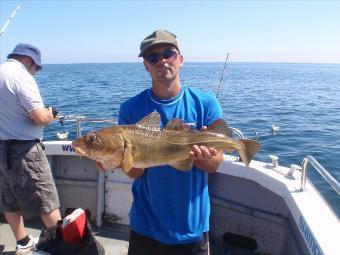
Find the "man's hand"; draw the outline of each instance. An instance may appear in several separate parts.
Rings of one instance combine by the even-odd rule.
[[[144,173],[145,169],[139,168],[134,168],[134,167],[130,169],[129,172],[126,173],[130,178],[135,179],[140,178]]]
[[[211,173],[216,172],[217,169],[220,163],[222,162],[223,158],[223,153],[218,151],[214,148],[210,148],[203,146],[194,145],[189,153],[190,158],[193,160],[193,164],[200,169],[207,172]]]
[[[192,149],[189,153],[190,158],[193,160],[193,164],[200,169],[207,172],[211,173],[216,172],[217,169],[220,163],[222,162],[223,158],[223,152],[220,152],[214,148],[209,148],[205,146],[203,146],[193,145]],[[207,126],[203,126],[202,129],[203,131],[207,130]]]
[[[218,155],[218,151],[214,148],[210,148],[203,146],[194,145],[189,153],[190,157],[195,161],[200,161],[211,160],[213,157]]]

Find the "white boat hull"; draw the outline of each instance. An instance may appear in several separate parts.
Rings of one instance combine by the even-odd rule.
[[[339,220],[320,194],[308,180],[304,192],[300,191],[301,184],[300,171],[295,171],[291,177],[287,176],[289,169],[284,167],[279,167],[274,171],[271,164],[256,161],[252,161],[249,167],[245,167],[243,163],[237,162],[235,157],[227,156],[216,173],[209,175],[209,190],[211,201],[211,220],[212,254],[222,254],[221,251],[228,248],[230,236],[237,236],[246,241],[238,245],[251,246],[254,253],[273,254],[318,254],[339,255],[340,227]],[[62,206],[62,211],[70,207],[75,208],[79,207],[91,210],[91,218],[99,227],[105,221],[127,226],[129,225],[129,212],[132,201],[131,187],[132,181],[119,168],[113,171],[101,172],[97,170],[94,161],[77,155],[71,145],[71,141],[54,141],[45,143],[46,153],[49,159],[56,182]]]

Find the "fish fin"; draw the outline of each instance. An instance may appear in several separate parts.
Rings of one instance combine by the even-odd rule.
[[[239,151],[240,156],[243,162],[248,166],[250,162],[256,153],[260,150],[261,146],[261,145],[258,141],[249,139],[245,139],[243,138],[238,141],[244,146],[242,146],[243,148],[242,152]]]
[[[224,149],[223,152],[225,152],[229,154],[233,153],[235,150],[234,148],[229,148],[231,149]]]
[[[139,125],[145,127],[150,127],[154,126],[159,128],[160,124],[160,119],[161,121],[160,114],[157,112],[152,112],[146,116],[136,123],[136,125]]]
[[[169,165],[179,170],[184,171],[188,171],[192,169],[193,165],[193,161],[190,159],[188,159],[186,160],[174,162],[170,164]]]
[[[175,118],[173,119],[167,123],[167,124],[164,128],[164,130],[179,130],[186,131],[190,130],[189,126],[186,124],[185,123],[182,119],[178,118]]]
[[[124,149],[124,151],[122,163],[122,168],[124,171],[124,172],[128,173],[133,166],[134,161],[133,159],[132,150],[132,146],[130,142],[124,139],[125,144]]]
[[[117,162],[109,160],[106,160],[102,161],[97,161],[100,162],[101,165],[104,170],[111,170],[116,168],[119,167],[119,163],[118,165]]]
[[[222,119],[218,119],[209,126],[208,126],[206,131],[214,133],[224,134],[225,136],[230,137],[232,136],[232,129],[229,128],[226,122]]]

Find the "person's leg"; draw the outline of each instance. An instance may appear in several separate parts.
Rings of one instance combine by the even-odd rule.
[[[59,209],[60,205],[58,196],[57,191],[50,166],[45,154],[44,153],[40,143],[38,143],[36,148],[39,155],[40,160],[35,162],[36,167],[41,171],[40,176],[40,181],[36,183],[36,187],[40,197],[42,206],[40,207],[42,211],[41,218],[46,228],[56,227],[58,221],[61,220],[61,214]]]
[[[46,228],[50,228],[55,226],[56,225],[57,225],[58,220],[62,219],[61,218],[61,215],[59,209],[56,209],[49,213],[45,213],[41,215],[41,218]]]
[[[18,255],[31,254],[32,250],[34,250],[37,242],[37,240],[36,240],[30,236],[28,236],[25,230],[23,216],[21,212],[4,212],[5,217],[7,222],[10,226],[15,237],[16,241],[16,250],[15,254]]]
[[[4,212],[5,217],[7,222],[10,226],[15,237],[17,241],[20,240],[21,240],[27,236],[27,234],[24,227],[24,221],[21,212]]]
[[[24,221],[22,211],[21,211],[16,198],[12,191],[11,184],[12,177],[11,172],[7,167],[7,155],[3,155],[8,152],[0,151],[0,180],[1,198],[1,202],[4,208],[4,215],[7,222],[11,228],[16,240],[17,241],[21,240],[27,236],[24,226]]]
[[[46,228],[54,227],[61,218],[59,209],[60,205],[56,188],[49,163],[40,144],[34,141],[25,143],[11,146],[11,154],[13,155],[11,164],[12,166],[12,171],[16,173],[17,178],[13,177],[14,180],[12,180],[14,188],[12,189],[14,193],[20,208],[25,218],[31,218],[40,216]]]
[[[16,250],[16,255],[26,254],[34,249],[38,240],[27,235],[24,226],[23,216],[30,218],[41,215],[43,211],[49,212],[47,216],[45,214],[42,218],[47,226],[55,225],[60,217],[59,210],[55,210],[59,207],[59,202],[52,176],[48,164],[46,170],[49,171],[45,174],[43,167],[48,163],[46,157],[39,156],[44,152],[34,143],[26,142],[24,143],[13,143],[7,144],[7,148],[2,148],[5,146],[0,146],[0,157],[3,161],[0,165],[0,177],[2,193],[1,199],[4,207],[6,220],[9,224],[17,241]],[[52,181],[53,187],[49,186]],[[45,179],[50,180],[45,183]],[[51,192],[53,195],[48,196]]]
[[[173,245],[168,245],[166,244],[162,245],[160,254],[165,255],[208,255],[210,254],[209,245],[209,236],[208,232],[205,232],[197,242],[187,244]]]
[[[128,255],[210,255],[209,244],[209,235],[206,231],[197,242],[187,244],[173,245],[161,243],[153,239],[139,234],[131,230],[129,244]]]
[[[131,231],[130,236],[128,252],[128,255],[158,255],[157,250],[158,243],[157,241],[145,236],[139,234],[133,231]]]
[[[22,239],[26,237],[27,235],[24,227],[24,223],[23,216],[17,203],[15,196],[12,191],[11,185],[10,185],[12,178],[12,172],[7,165],[10,160],[9,155],[7,148],[8,146],[6,141],[0,141],[0,180],[1,198],[1,202],[4,208],[4,215],[7,222],[10,226],[15,237],[17,241]]]

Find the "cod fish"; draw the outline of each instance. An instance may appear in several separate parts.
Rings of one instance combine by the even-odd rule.
[[[260,148],[260,144],[256,140],[245,139],[233,140],[231,137],[231,130],[223,120],[216,121],[204,131],[198,131],[183,127],[184,122],[180,119],[174,119],[167,124],[163,129],[160,129],[160,115],[156,112],[152,112],[137,123],[132,125],[119,125],[100,129],[100,130],[91,132],[73,141],[72,145],[76,152],[79,154],[100,162],[104,165],[114,168],[121,167],[125,172],[129,172],[132,167],[140,168],[144,168],[163,165],[169,165],[179,170],[186,171],[191,170],[193,163],[189,156],[191,150],[193,145],[205,146],[210,147],[230,153],[236,150],[244,163],[248,166],[251,160]]]

